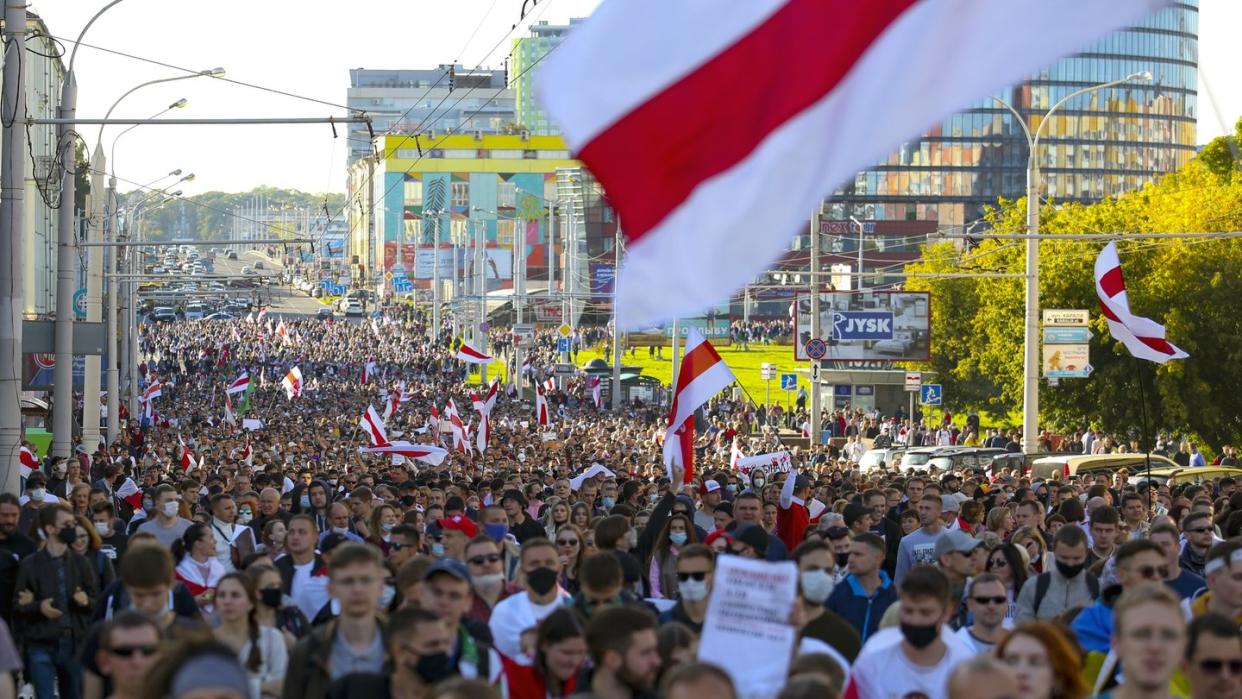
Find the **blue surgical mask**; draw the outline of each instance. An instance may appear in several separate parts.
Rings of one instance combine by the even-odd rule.
[[[604,509],[609,510],[616,505],[616,498],[609,496],[605,496],[601,498],[601,504]]]
[[[669,535],[669,539],[674,545],[681,546],[685,544],[688,538],[687,532],[681,531],[679,532],[671,532]]]
[[[501,523],[495,524],[484,524],[484,531],[487,536],[494,541],[501,542],[508,533],[508,525]]]
[[[310,508],[310,500],[309,495],[303,494],[300,498],[300,506],[303,508]]]
[[[445,548],[443,542],[433,542],[431,546],[431,553],[433,557],[439,558],[443,558],[445,555]]]

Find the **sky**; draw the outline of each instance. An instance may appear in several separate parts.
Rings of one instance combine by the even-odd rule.
[[[525,0],[527,17],[520,20],[524,0],[350,0],[344,3],[321,0],[126,0],[105,12],[86,34],[75,63],[79,92],[77,116],[100,118],[125,91],[145,81],[186,74],[160,65],[101,51],[92,45],[195,71],[223,66],[226,77],[329,103],[324,104],[207,78],[196,78],[146,87],[123,100],[113,116],[148,118],[183,97],[188,106],[167,115],[180,118],[322,117],[343,115],[349,68],[432,68],[442,63],[501,68],[513,38],[526,35],[526,27],[541,19],[557,24],[590,13],[600,0]],[[196,180],[182,186],[186,196],[207,191],[245,191],[262,184],[311,192],[345,192],[345,129],[336,140],[326,125],[266,126],[143,126],[127,134],[116,148],[118,188],[125,191],[177,168],[197,174]],[[1200,0],[1200,69],[1198,142],[1204,143],[1228,129],[1242,113],[1242,84],[1233,79],[1236,66],[1242,65],[1242,43],[1229,34],[1242,21],[1242,3],[1237,0]],[[69,49],[84,25],[107,0],[32,0],[31,8]],[[105,153],[123,126],[104,129]],[[1210,82],[1220,115],[1213,108],[1204,89],[1204,77]],[[94,145],[99,127],[83,127],[86,140]]]

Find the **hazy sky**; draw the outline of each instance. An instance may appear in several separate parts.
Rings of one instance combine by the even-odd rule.
[[[84,43],[195,70],[224,66],[228,78],[253,83],[343,106],[350,68],[428,68],[451,62],[500,68],[513,38],[527,34],[524,27],[541,18],[557,24],[589,13],[600,0],[539,0],[515,31],[523,0],[350,0],[344,3],[315,0],[126,0],[105,13],[86,35]],[[184,188],[187,195],[210,190],[243,191],[258,185],[290,187],[310,192],[345,191],[345,129],[335,141],[328,126],[144,126],[129,133],[117,148],[118,178],[145,183],[176,167],[199,176]],[[188,106],[169,115],[187,118],[328,116],[342,114],[344,109],[205,78],[147,87],[126,99],[114,115],[147,118],[182,97],[189,99]],[[1200,144],[1222,132],[1202,84],[1206,74],[1228,126],[1242,113],[1242,87],[1235,79],[1236,66],[1242,65],[1242,44],[1229,34],[1242,21],[1242,3],[1237,0],[1200,0]],[[175,70],[83,46],[78,52],[76,66],[79,88],[78,116],[99,118],[124,91],[144,81],[181,74]],[[87,21],[107,0],[32,0],[32,10],[43,16],[52,34],[70,44]],[[124,126],[105,129],[105,148]],[[99,127],[81,129],[92,144]]]

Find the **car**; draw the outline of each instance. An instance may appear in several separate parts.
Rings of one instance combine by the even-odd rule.
[[[206,314],[206,310],[202,304],[191,304],[186,307],[184,316],[186,320],[198,320],[204,318]]]
[[[930,464],[940,471],[962,471],[987,470],[991,464],[994,457],[1008,453],[1004,449],[998,448],[970,447],[959,446],[943,448],[942,452],[933,455]]]
[[[238,258],[238,254],[234,251],[229,251],[227,254],[227,258],[230,260],[237,260]]]
[[[265,269],[265,267],[262,261],[256,261],[253,266],[255,270],[261,270]]]
[[[351,299],[346,302],[344,312],[346,316],[362,316],[364,312],[362,305],[360,302]]]
[[[208,284],[207,290],[211,292],[223,292],[227,290],[227,287],[223,284],[219,282],[212,282]]]
[[[316,318],[322,320],[332,319],[334,316],[332,309],[327,307],[323,307],[318,310],[316,314]]]
[[[1047,480],[1054,479],[1064,481],[1081,477],[1087,474],[1102,473],[1111,474],[1125,467],[1131,474],[1146,469],[1146,457],[1140,453],[1102,454],[1097,455],[1063,454],[1050,456],[1035,460],[1031,465],[1030,477],[1034,480],[1038,479]],[[1150,454],[1151,470],[1180,468],[1175,462],[1161,455]]]
[[[249,266],[243,266],[242,271],[242,275],[254,275],[255,273],[254,269]]]
[[[155,307],[151,314],[152,321],[157,323],[172,322],[177,320],[177,315],[173,308],[167,307]]]
[[[202,319],[206,320],[236,321],[238,317],[228,312],[218,311],[219,312],[211,313]]]
[[[158,266],[151,269],[151,274],[161,275],[166,273],[166,268]]]
[[[898,447],[886,449],[870,449],[861,456],[858,465],[860,470],[864,472],[881,469],[889,469],[899,464],[906,449]]]

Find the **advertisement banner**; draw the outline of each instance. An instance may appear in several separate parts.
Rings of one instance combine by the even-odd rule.
[[[714,345],[719,346],[731,344],[729,304],[720,304],[701,316],[678,319],[678,333],[684,341],[691,327],[695,328]],[[630,346],[671,346],[673,334],[672,322],[669,322],[626,334]]]
[[[612,264],[599,263],[591,265],[591,291],[593,295],[598,298],[610,298],[613,294],[613,287],[615,275],[615,266]]]
[[[828,346],[823,362],[893,361],[929,361],[931,344],[929,294],[925,292],[826,292],[820,296],[820,339]],[[808,361],[806,346],[811,337],[810,297],[803,295],[796,300],[794,352],[797,360]]]

